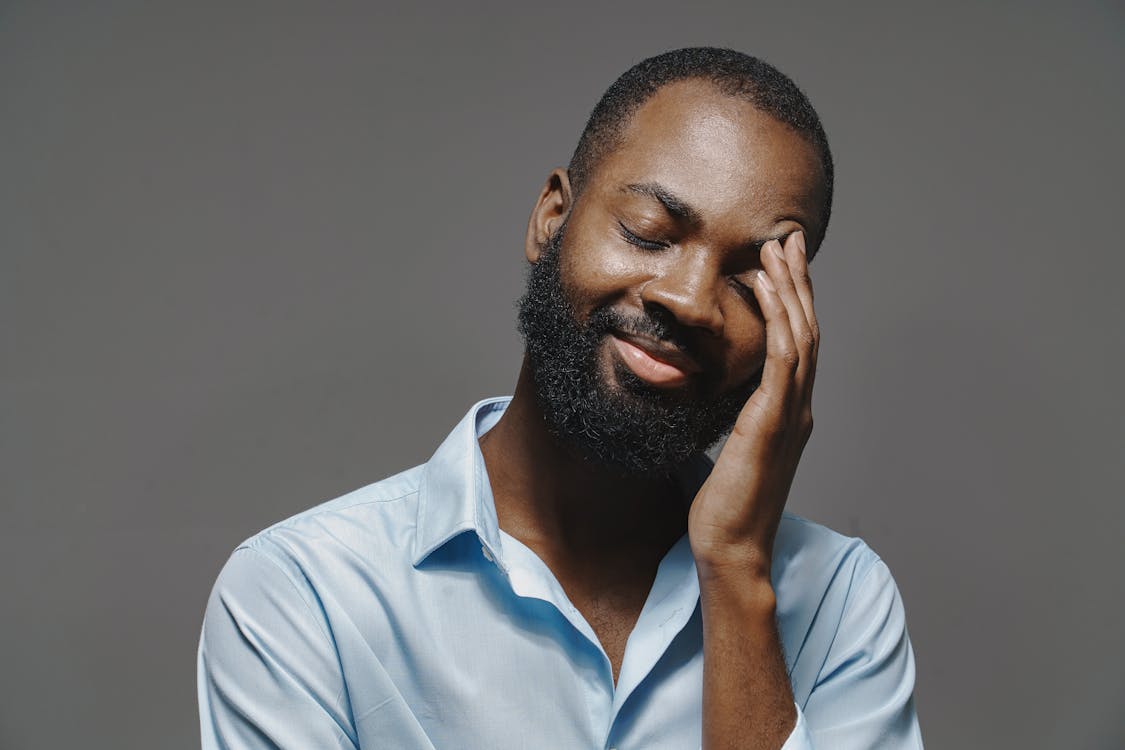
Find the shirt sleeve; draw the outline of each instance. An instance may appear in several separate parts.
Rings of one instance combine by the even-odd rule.
[[[797,716],[794,727],[781,750],[813,750],[812,738],[811,738],[806,720],[800,706],[796,706]]]
[[[881,560],[876,560],[849,594],[837,632],[813,689],[798,716],[797,726],[783,750],[804,750],[815,747],[845,750],[877,748],[911,750],[923,748],[913,698],[915,671],[913,653],[907,632],[903,603],[889,570]]]
[[[203,750],[236,750],[266,748],[316,748],[354,750],[359,744],[349,719],[351,713],[337,655],[327,630],[308,597],[278,564],[256,549],[243,547],[236,550],[221,573],[209,599],[198,652],[198,694]]]
[[[885,563],[877,559],[848,597],[838,629],[817,682],[804,706],[796,705],[797,719],[781,750],[921,750],[923,746],[913,701],[914,659],[906,629],[904,608],[896,586]]]

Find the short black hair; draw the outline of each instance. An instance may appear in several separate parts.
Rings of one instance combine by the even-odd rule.
[[[710,82],[726,95],[744,99],[760,111],[787,125],[814,147],[819,157],[823,173],[825,190],[818,237],[810,245],[810,249],[817,249],[823,239],[831,212],[834,172],[828,141],[818,115],[807,97],[789,77],[761,59],[730,49],[707,47],[692,47],[674,50],[643,60],[622,74],[605,92],[590,115],[568,167],[569,177],[574,195],[578,196],[601,159],[618,145],[627,124],[638,108],[665,85],[682,80],[697,79]]]

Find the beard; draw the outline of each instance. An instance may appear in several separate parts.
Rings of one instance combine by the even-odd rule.
[[[563,287],[559,257],[566,225],[565,221],[542,249],[539,260],[530,270],[526,292],[519,302],[519,324],[539,406],[550,433],[587,460],[624,475],[669,474],[699,452],[710,448],[731,429],[744,403],[760,383],[760,371],[748,382],[730,392],[713,395],[674,394],[650,386],[615,360],[616,387],[601,374],[598,359],[600,345],[612,331],[639,333],[667,341],[690,352],[686,337],[674,321],[647,310],[637,318],[629,318],[607,305],[595,309],[584,324],[577,320]]]

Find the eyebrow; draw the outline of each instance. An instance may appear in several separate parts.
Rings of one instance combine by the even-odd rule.
[[[628,184],[625,189],[633,193],[654,199],[661,203],[667,212],[674,217],[690,224],[696,225],[701,223],[701,214],[694,208],[659,184],[650,182]]]

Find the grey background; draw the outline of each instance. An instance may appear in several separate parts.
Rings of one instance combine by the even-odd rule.
[[[1121,207],[1125,16],[1119,3],[1015,4],[670,3],[454,4],[393,8],[383,3],[93,2],[0,4],[0,266],[2,470],[0,532],[0,747],[186,748],[198,745],[194,658],[204,602],[217,572],[237,542],[276,520],[425,459],[474,400],[511,390],[519,358],[513,304],[523,285],[522,240],[528,212],[549,168],[565,162],[596,96],[630,63],[665,49],[693,44],[731,45],[770,59],[804,86],[823,116],[838,162],[837,205],[823,254],[813,266],[824,333],[813,436],[789,507],[847,533],[861,534],[888,561],[903,594],[918,664],[917,701],[924,735],[932,748],[1105,748],[1125,746],[1122,461],[1124,455]]]

